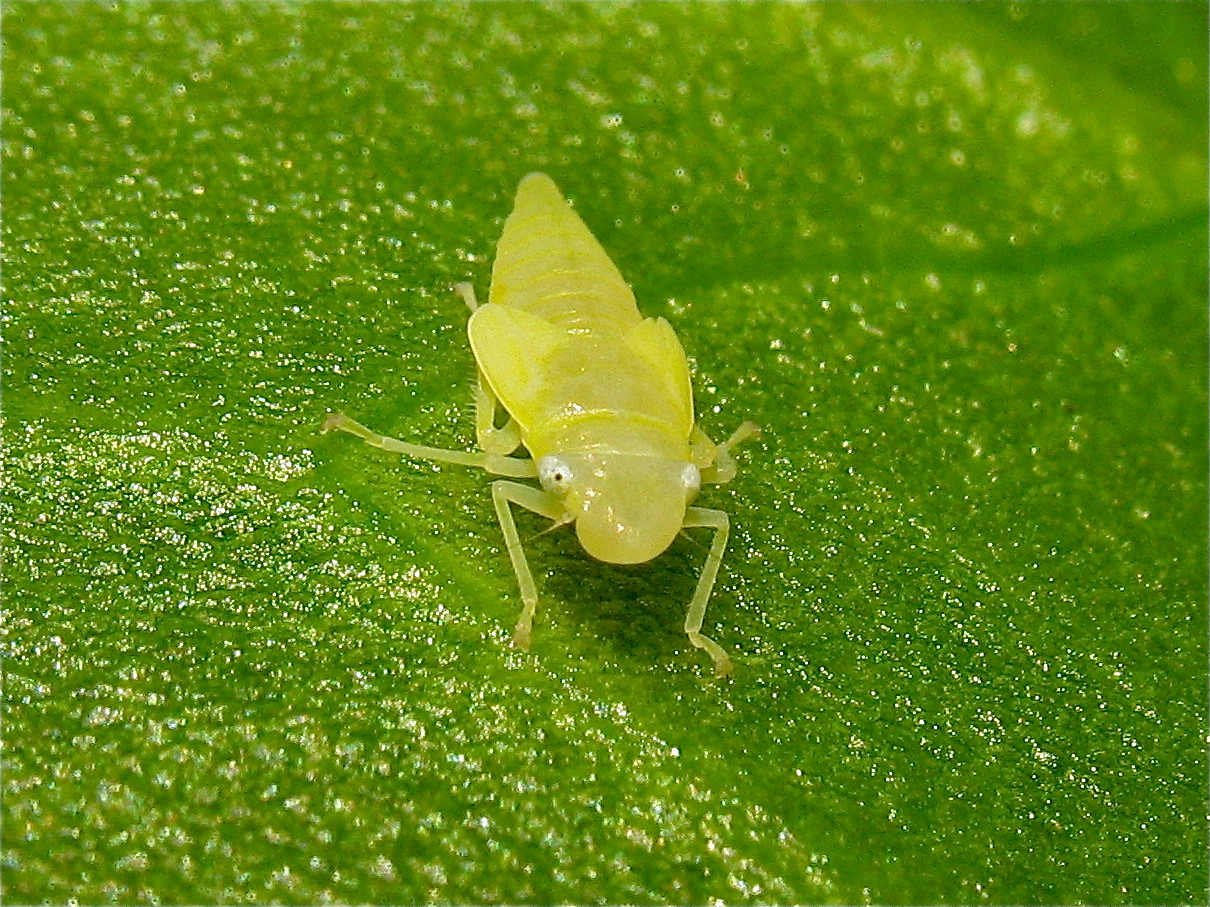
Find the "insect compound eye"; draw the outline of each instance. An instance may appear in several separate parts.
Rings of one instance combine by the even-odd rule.
[[[695,465],[691,463],[685,465],[681,477],[682,482],[690,498],[691,498],[699,492],[701,487],[701,473],[699,468]]]
[[[540,459],[538,465],[538,474],[541,485],[547,490],[555,494],[563,494],[572,479],[572,472],[568,464],[560,458],[555,456],[547,456]]]

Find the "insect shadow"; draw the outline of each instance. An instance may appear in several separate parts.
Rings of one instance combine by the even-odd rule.
[[[563,632],[608,644],[622,661],[633,658],[636,668],[672,658],[688,657],[693,648],[681,645],[685,637],[678,630],[683,614],[682,600],[693,592],[695,567],[709,548],[688,533],[682,533],[660,559],[633,565],[612,565],[585,558],[573,532],[567,527],[550,527],[530,533],[525,544],[543,552],[542,594],[551,604],[544,617],[549,625],[560,625]]]

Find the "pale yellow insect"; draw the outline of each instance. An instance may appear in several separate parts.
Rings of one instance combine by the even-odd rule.
[[[472,312],[467,330],[480,373],[475,396],[478,453],[424,447],[380,435],[341,414],[330,414],[322,429],[347,431],[378,447],[419,458],[477,467],[502,477],[538,478],[541,488],[502,479],[492,483],[493,500],[524,604],[513,638],[517,648],[529,649],[538,594],[509,505],[517,505],[561,524],[573,523],[586,553],[609,564],[638,564],[664,552],[682,528],[701,527],[716,530],[683,626],[691,643],[711,655],[718,676],[732,673],[732,661],[722,648],[699,631],[730,532],[727,513],[690,505],[704,483],[727,483],[737,470],[729,449],[759,430],[747,421],[724,443],[716,446],[695,423],[688,361],[672,327],[662,318],[641,318],[631,290],[605,252],[547,175],[533,172],[522,180],[498,245],[488,304],[479,306],[469,283],[455,287]],[[497,428],[497,407],[502,405],[510,418]],[[531,458],[508,457],[523,446]]]

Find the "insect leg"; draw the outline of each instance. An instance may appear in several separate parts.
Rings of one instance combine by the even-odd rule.
[[[515,451],[521,442],[520,426],[510,417],[504,426],[499,427],[495,424],[499,402],[480,369],[475,390],[476,432],[477,442],[482,450],[499,455],[506,455]],[[473,314],[479,307],[472,284],[468,282],[460,282],[453,287],[454,291],[463,301]]]
[[[529,650],[532,634],[532,625],[537,603],[536,588],[509,505],[515,504],[547,518],[558,521],[565,517],[565,508],[557,498],[540,489],[500,479],[492,484],[493,501],[501,527],[508,553],[518,580],[523,606],[522,612],[515,627],[513,645],[521,650]]]
[[[706,651],[714,661],[716,676],[728,676],[734,671],[731,659],[719,645],[700,633],[707,603],[712,592],[729,536],[729,517],[724,511],[690,506],[686,512],[684,527],[688,528],[699,527],[715,529],[715,535],[704,565],[693,597],[689,605],[684,627],[685,631],[693,645]]]
[[[328,416],[321,428],[323,433],[333,430],[340,430],[353,435],[378,448],[407,455],[411,457],[484,469],[489,473],[518,478],[534,478],[537,474],[536,467],[532,460],[510,457],[488,452],[476,452],[454,451],[423,446],[381,435],[340,413],[333,413]]]
[[[737,465],[729,450],[735,446],[752,437],[759,436],[761,428],[751,421],[745,421],[736,430],[728,440],[717,446],[714,455],[714,461],[712,465],[703,470],[702,479],[703,483],[723,484],[733,479],[737,471]]]
[[[481,371],[475,389],[475,416],[477,441],[481,449],[492,454],[504,456],[514,451],[521,445],[521,435],[520,426],[510,417],[503,427],[496,427],[495,422],[500,404]]]
[[[468,282],[460,282],[454,285],[453,290],[463,301],[468,307],[472,313],[477,310],[478,306],[474,289],[472,284]]]

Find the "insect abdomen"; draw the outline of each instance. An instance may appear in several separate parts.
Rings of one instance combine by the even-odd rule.
[[[489,302],[520,308],[562,327],[588,329],[629,326],[641,320],[632,291],[588,228],[568,205],[552,180],[544,174],[534,173],[524,178],[519,186],[514,209],[505,223],[494,261]]]

